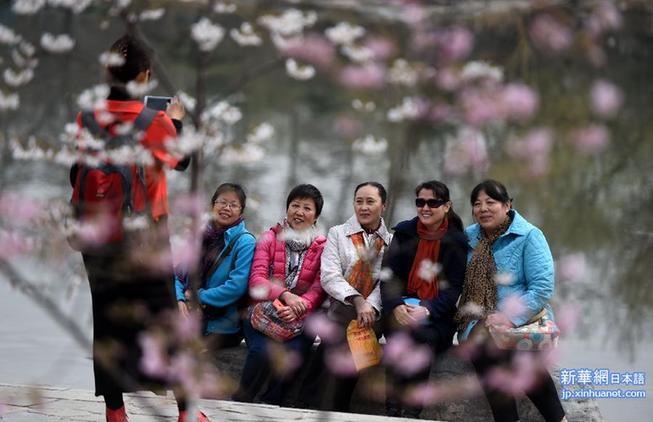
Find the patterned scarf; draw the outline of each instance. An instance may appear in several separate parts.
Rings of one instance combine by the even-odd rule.
[[[348,283],[353,287],[366,299],[374,289],[376,280],[374,280],[372,275],[373,271],[373,266],[376,260],[382,251],[385,244],[382,238],[377,235],[375,242],[370,248],[366,248],[363,231],[350,236],[358,255],[358,259],[354,265],[347,279]]]
[[[513,220],[510,214],[497,229],[489,234],[481,229],[481,238],[474,250],[470,261],[466,269],[464,285],[455,319],[458,325],[458,329],[462,330],[473,319],[481,319],[496,309],[497,294],[495,277],[497,269],[491,247],[494,242],[507,230]]]
[[[293,289],[296,285],[298,280],[300,267],[301,268],[308,249],[318,235],[317,229],[313,226],[305,230],[299,231],[292,229],[285,219],[281,224],[283,228],[279,238],[284,241],[286,252],[286,260],[285,283],[286,288]]]
[[[422,300],[429,300],[438,296],[438,281],[437,274],[424,278],[424,271],[421,271],[423,263],[427,260],[434,264],[438,262],[441,240],[445,235],[448,229],[448,220],[445,218],[439,228],[434,232],[430,232],[422,222],[418,220],[417,225],[417,232],[419,239],[417,250],[408,279],[407,292],[409,296],[415,295]]]

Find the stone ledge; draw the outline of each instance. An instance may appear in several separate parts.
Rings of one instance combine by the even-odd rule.
[[[425,408],[422,413],[421,417],[426,419],[437,420],[475,422],[485,422],[492,419],[491,411],[483,395],[466,398],[455,398],[450,401]],[[474,370],[470,364],[457,357],[455,353],[449,352],[435,366],[431,372],[431,379],[445,383],[466,376],[475,376]],[[562,402],[569,421],[602,422],[603,418],[601,414],[596,400],[567,400]],[[242,344],[238,347],[221,351],[217,365],[222,372],[237,381],[240,376],[247,350],[246,345]],[[352,411],[357,413],[371,415],[384,415],[385,407],[383,403],[365,396],[362,387],[367,380],[361,379],[352,399]],[[538,422],[543,420],[539,413],[527,397],[517,401],[521,422]],[[383,371],[377,371],[367,381],[379,383],[383,381]],[[552,374],[559,392],[560,388],[557,370]],[[301,373],[299,379],[303,378]]]
[[[104,421],[104,407],[102,399],[94,396],[91,391],[58,388],[49,386],[27,386],[0,384],[0,422],[73,422]],[[199,406],[212,421],[255,422],[261,421],[274,422],[300,421],[305,422],[354,422],[409,421],[408,419],[333,412],[320,412],[312,410],[288,408],[261,404],[241,403],[217,400],[200,400]],[[170,396],[157,396],[152,393],[142,392],[124,395],[130,422],[169,421],[177,421],[177,411],[174,399]]]

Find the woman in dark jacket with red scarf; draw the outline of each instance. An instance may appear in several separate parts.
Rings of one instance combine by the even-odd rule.
[[[417,217],[396,225],[393,239],[383,261],[384,269],[391,270],[391,274],[381,285],[382,304],[385,336],[388,340],[387,351],[387,391],[386,410],[388,416],[418,417],[421,410],[419,403],[411,402],[409,395],[412,389],[427,380],[430,372],[432,357],[427,355],[423,365],[405,365],[406,361],[415,362],[420,360],[417,354],[434,352],[437,356],[451,346],[456,327],[453,320],[456,309],[456,303],[461,291],[465,273],[467,244],[461,219],[453,210],[447,186],[439,181],[429,181],[421,184],[415,189],[416,197]],[[416,356],[402,356],[397,362],[393,362],[395,352],[403,349]],[[417,345],[404,348],[407,339]]]

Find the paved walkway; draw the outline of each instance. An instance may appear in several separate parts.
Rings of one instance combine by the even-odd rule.
[[[0,422],[45,422],[64,421],[68,422],[87,421],[104,422],[104,407],[101,398],[95,397],[91,391],[42,386],[41,387],[0,384]],[[349,422],[412,421],[412,419],[394,418],[370,415],[329,412],[320,412],[302,409],[284,408],[276,406],[257,404],[246,404],[227,401],[211,400],[201,400],[199,405],[212,421],[282,422],[291,421]],[[131,422],[162,421],[177,421],[177,411],[174,400],[170,395],[166,397],[144,392],[126,395],[125,400]]]

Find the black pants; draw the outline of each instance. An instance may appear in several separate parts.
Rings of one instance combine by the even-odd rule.
[[[489,385],[484,378],[492,369],[509,365],[517,353],[540,353],[535,351],[517,352],[510,350],[500,350],[494,343],[488,333],[486,343],[482,345],[480,353],[472,359],[472,363],[481,381],[482,386],[496,422],[513,422],[519,419],[515,397],[501,390]],[[560,422],[565,416],[554,381],[546,369],[542,368],[537,381],[533,388],[525,392],[526,396],[530,399],[540,413],[547,422]],[[474,332],[478,331],[475,326]],[[477,325],[482,324],[480,321]]]
[[[234,400],[244,402],[253,402],[267,382],[267,388],[260,398],[261,402],[277,405],[282,405],[300,368],[283,371],[274,360],[274,353],[293,353],[300,361],[300,365],[305,359],[315,338],[303,334],[281,343],[275,341],[253,328],[250,321],[246,319],[243,323],[243,329],[248,349],[245,365],[242,371],[239,389],[233,397]]]
[[[422,347],[427,346],[432,354],[432,362],[416,372],[408,374],[391,365],[386,365],[386,416],[418,417],[422,410],[421,406],[407,404],[405,399],[412,389],[428,381],[433,361],[441,354],[445,352],[452,344],[455,329],[451,320],[434,322],[430,320],[425,324],[414,327],[397,327],[391,318],[386,323],[385,331],[388,341],[392,341],[393,335],[398,335],[402,333],[409,336],[415,346]]]
[[[139,338],[142,333],[159,325],[165,321],[164,313],[176,311],[173,288],[172,265],[161,264],[155,268],[134,259],[133,252],[119,245],[104,248],[100,251],[87,252],[82,255],[90,286],[92,302],[93,320],[93,363],[95,379],[95,396],[103,395],[111,397],[110,402],[116,403],[121,393],[146,389],[164,392],[167,386],[166,380],[143,373],[141,366],[142,353]],[[165,256],[171,256],[166,221],[162,218],[154,227],[152,237],[156,239],[157,250]]]

